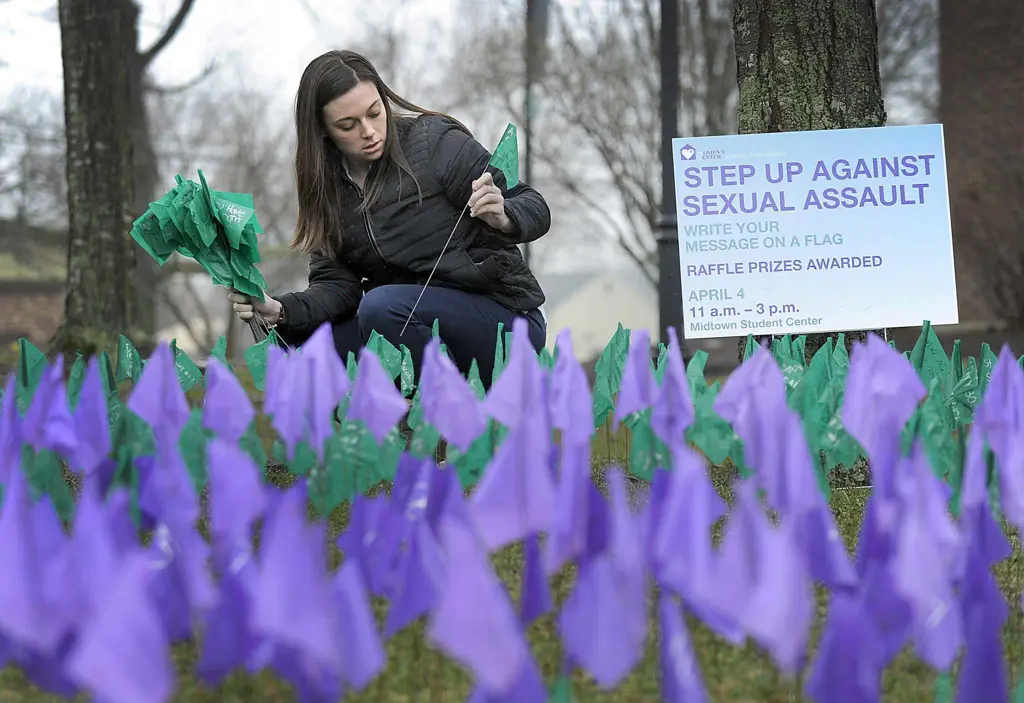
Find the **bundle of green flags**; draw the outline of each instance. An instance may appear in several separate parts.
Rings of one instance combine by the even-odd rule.
[[[266,282],[256,265],[260,260],[256,235],[263,232],[256,215],[252,195],[213,190],[208,186],[203,171],[199,170],[199,183],[176,176],[176,186],[155,202],[134,222],[131,233],[136,242],[162,266],[174,252],[194,260],[208,272],[215,284],[225,286],[262,301]]]

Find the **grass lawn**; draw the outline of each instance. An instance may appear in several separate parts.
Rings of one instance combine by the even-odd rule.
[[[387,642],[388,668],[363,694],[345,699],[362,703],[402,703],[420,701],[435,703],[463,703],[471,686],[468,676],[425,642],[420,623]],[[766,655],[751,645],[738,649],[724,643],[696,622],[690,628],[710,697],[714,702],[765,703],[800,701],[799,684],[779,676]],[[180,674],[178,692],[174,700],[180,703],[227,703],[284,702],[294,700],[290,689],[270,675],[251,677],[238,675],[215,690],[202,685],[192,674],[197,655],[194,646],[180,646],[174,651]],[[613,692],[600,692],[586,676],[577,673],[573,681],[575,700],[632,703],[660,700],[657,621],[652,597],[651,626],[644,659],[629,678]],[[1018,602],[1024,585],[1024,556],[1019,537],[1014,535],[1015,555],[998,568],[997,577],[1013,609],[1004,634],[1012,677],[1024,666],[1024,619]],[[884,679],[884,700],[890,703],[931,703],[936,675],[907,651],[888,670]],[[852,550],[857,538],[870,488],[854,488],[834,491],[831,503],[842,535]],[[535,623],[528,631],[535,655],[549,680],[561,669],[562,654],[552,614]],[[0,703],[45,702],[61,700],[38,692],[15,670],[0,671]],[[624,439],[602,431],[594,442],[596,479],[606,465],[622,462],[627,445]],[[494,564],[514,598],[518,598],[522,560],[519,548],[510,548],[494,555]],[[571,589],[573,575],[570,566],[552,581],[557,603],[563,601]],[[731,472],[722,467],[711,470],[717,487],[727,499],[730,494]],[[343,530],[347,520],[346,506],[340,506],[330,518],[331,542]],[[285,471],[272,472],[272,481],[284,486],[293,478]],[[827,593],[819,597],[818,631],[827,608]],[[332,558],[339,563],[342,557],[332,545]],[[381,618],[386,608],[380,603]]]

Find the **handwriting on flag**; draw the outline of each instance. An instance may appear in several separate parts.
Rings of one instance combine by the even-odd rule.
[[[519,182],[519,166],[517,132],[515,125],[510,123],[507,127],[488,164],[502,171],[505,175],[507,188],[514,188]]]

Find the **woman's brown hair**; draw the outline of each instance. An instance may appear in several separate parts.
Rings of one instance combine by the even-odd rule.
[[[376,86],[385,108],[387,133],[379,168],[367,179],[362,207],[370,208],[382,195],[385,171],[394,168],[411,177],[419,190],[419,185],[402,148],[396,128],[395,106],[411,113],[449,116],[422,108],[401,97],[386,85],[370,61],[360,54],[346,50],[334,50],[317,57],[306,68],[301,78],[296,98],[295,115],[297,138],[295,169],[298,200],[298,222],[291,247],[309,254],[316,253],[334,257],[340,252],[342,231],[341,218],[341,184],[343,169],[341,157],[327,135],[322,122],[322,110],[327,104],[356,87],[360,82],[371,82]],[[460,122],[449,117],[460,127],[470,133]]]

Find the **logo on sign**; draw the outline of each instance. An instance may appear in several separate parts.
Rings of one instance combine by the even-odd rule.
[[[680,149],[680,155],[683,160],[693,160],[696,156],[697,152],[692,146],[687,144]]]

